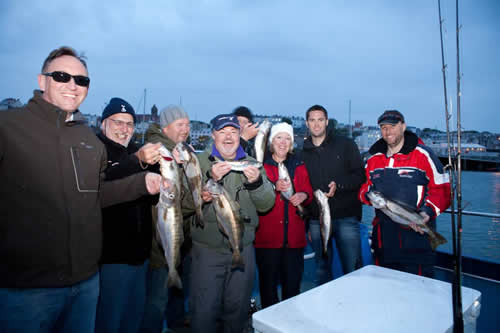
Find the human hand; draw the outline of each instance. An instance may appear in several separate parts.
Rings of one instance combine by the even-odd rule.
[[[290,204],[291,202],[293,206],[297,206],[299,205],[307,199],[307,194],[303,192],[297,192],[299,193],[295,193],[290,199]]]
[[[327,198],[328,196],[329,198],[334,196],[336,191],[337,186],[335,181],[331,181],[328,186],[329,186],[329,191],[330,192],[326,193]]]
[[[202,199],[204,202],[208,202],[212,201],[213,198],[210,192],[208,191],[202,191],[201,195]]]
[[[214,164],[213,163],[211,170],[212,178],[216,181],[218,181],[224,177],[225,175],[231,171],[231,165],[225,162],[219,162]]]
[[[248,181],[248,183],[252,183],[256,181],[257,181],[260,176],[260,172],[259,169],[253,166],[248,166],[243,170],[243,174],[245,175]]]
[[[287,190],[288,190],[291,185],[290,181],[289,181],[285,179],[278,179],[275,186],[276,191],[283,192]]]
[[[135,154],[138,159],[148,164],[153,164],[157,163],[160,159],[161,157],[159,152],[159,148],[160,148],[162,144],[160,143],[147,143],[138,150]]]
[[[257,134],[259,130],[258,129],[258,123],[246,123],[240,130],[240,136],[247,141],[255,137]]]
[[[159,193],[160,191],[160,186],[165,186],[162,182],[162,178],[160,174],[148,172],[145,176],[146,187],[149,194],[153,195]]]

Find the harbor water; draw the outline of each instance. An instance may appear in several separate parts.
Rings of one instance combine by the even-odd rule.
[[[470,216],[462,215],[462,254],[465,256],[483,259],[494,262],[500,263],[500,219],[488,217]],[[462,210],[479,212],[500,214],[500,172],[484,172],[462,171]],[[443,213],[437,218],[437,231],[443,235],[449,242],[437,248],[443,252],[452,253],[452,240],[451,214]],[[363,206],[363,223],[368,225],[371,229],[371,222],[374,215],[373,208],[368,206]]]

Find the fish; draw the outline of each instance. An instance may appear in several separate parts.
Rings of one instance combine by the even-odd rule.
[[[262,168],[262,163],[257,161],[251,160],[226,161],[222,160],[219,158],[215,157],[216,162],[223,162],[227,163],[231,166],[231,170],[234,171],[242,171],[246,169],[247,167],[252,166],[258,168]]]
[[[279,164],[278,162],[278,178],[286,181],[290,183],[290,187],[285,192],[281,192],[281,194],[286,200],[290,200],[290,199],[295,193],[293,183],[289,175],[287,168],[284,164],[284,163],[280,162]],[[297,208],[299,216],[304,217],[304,210],[303,206],[299,204],[296,208]]]
[[[179,142],[175,148],[179,153],[180,157],[183,162],[183,169],[189,184],[189,188],[191,191],[195,208],[196,216],[195,222],[196,226],[204,227],[202,207],[204,203],[202,197],[203,178],[200,163],[195,153],[189,145],[184,142]]]
[[[424,221],[424,217],[415,211],[385,197],[381,192],[375,191],[369,191],[366,195],[374,207],[381,210],[385,214],[394,222],[404,225],[409,225],[410,223],[414,223],[421,228],[421,230],[427,234],[430,242],[431,247],[434,251],[439,245],[447,243],[447,240],[440,234],[436,231],[432,230]]]
[[[180,174],[177,164],[170,151],[162,145],[159,150],[162,158],[160,160],[160,172],[162,176],[162,181],[160,188],[159,200],[157,206],[157,236],[162,245],[169,270],[168,272],[167,285],[169,287],[175,286],[182,290],[182,282],[178,272],[177,268],[181,260],[180,248],[184,241],[183,226],[183,218],[181,208],[181,183]]]
[[[323,250],[324,254],[327,254],[328,247],[328,243],[331,235],[332,230],[332,226],[330,208],[328,201],[328,198],[322,190],[318,189],[313,193],[318,203],[320,210],[320,226],[321,236],[323,240],[323,244],[324,248]]]
[[[232,251],[232,269],[244,269],[244,262],[241,253],[243,249],[243,238],[244,226],[240,217],[239,210],[239,204],[232,200],[229,194],[222,185],[219,184],[212,179],[209,179],[205,186],[206,190],[212,194],[212,203],[216,213],[216,217],[219,229],[229,241]]]
[[[268,120],[264,120],[259,126],[257,135],[256,135],[254,143],[254,146],[256,154],[256,159],[257,161],[262,163],[264,159],[264,155],[266,148],[267,143],[269,134],[272,124]]]

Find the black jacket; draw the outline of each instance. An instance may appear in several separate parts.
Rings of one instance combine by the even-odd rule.
[[[313,191],[320,189],[325,192],[329,191],[328,184],[332,181],[336,181],[337,187],[334,197],[329,199],[331,214],[332,218],[339,218],[356,216],[360,221],[362,213],[361,203],[357,198],[358,191],[361,185],[365,180],[364,169],[358,148],[353,140],[345,137],[328,134],[325,139],[318,147],[313,144],[310,136],[304,140],[302,158],[306,165]],[[315,219],[319,219],[319,210],[315,200],[309,205],[311,217]]]
[[[151,207],[154,196],[144,196],[133,201],[122,203],[102,209],[103,227],[103,254],[101,260],[101,264],[123,264],[138,265],[143,264],[150,255],[152,235],[152,229],[151,218],[152,220]],[[127,147],[125,147],[107,138],[102,132],[97,135],[105,146],[107,151],[107,162],[108,166],[105,172],[105,181],[123,178],[143,171],[136,156],[134,154],[139,148],[131,141]]]
[[[0,212],[0,288],[66,287],[85,280],[97,272],[102,249],[101,207],[112,205],[122,201],[133,200],[147,193],[145,184],[144,173],[114,181],[102,182],[106,165],[106,150],[101,142],[85,123],[79,112],[74,112],[72,121],[65,121],[67,113],[44,100],[40,92],[35,92],[34,96],[24,108],[0,112]]]

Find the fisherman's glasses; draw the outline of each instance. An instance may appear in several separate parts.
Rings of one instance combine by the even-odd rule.
[[[53,71],[55,72],[47,73],[42,73],[42,75],[49,76],[50,76],[57,82],[65,83],[69,82],[73,77],[75,84],[84,87],[88,87],[90,83],[90,81],[89,77],[81,75],[72,75],[62,71]]]

